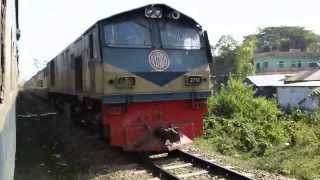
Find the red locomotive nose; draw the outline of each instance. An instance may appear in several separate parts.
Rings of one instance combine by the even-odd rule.
[[[110,129],[109,136],[111,145],[121,147],[125,150],[132,151],[152,151],[156,152],[172,150],[184,144],[192,142],[193,138],[201,136],[203,131],[202,117],[207,113],[207,105],[202,101],[200,105],[189,100],[183,100],[179,101],[146,102],[137,103],[133,103],[121,105],[103,104],[103,124]],[[120,107],[121,111],[115,110]]]
[[[110,115],[120,115],[126,112],[126,105],[124,104],[114,104],[116,105],[109,106],[107,110],[105,112]]]

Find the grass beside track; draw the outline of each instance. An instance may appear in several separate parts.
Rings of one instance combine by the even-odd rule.
[[[285,113],[279,109],[275,100],[270,100],[255,97],[253,89],[242,84],[240,80],[230,79],[227,85],[216,91],[209,101],[209,113],[205,120],[205,135],[202,139],[197,140],[195,144],[202,149],[221,153],[222,154],[232,156],[244,165],[249,165],[257,168],[287,175],[291,175],[303,179],[313,179],[320,178],[320,111],[310,112],[306,112],[299,110],[291,110]]]
[[[274,147],[273,149],[269,150],[268,154],[260,157],[252,156],[252,153],[236,152],[232,154],[227,156],[227,162],[234,166],[246,169],[250,169],[254,168],[268,171],[274,173],[278,173],[283,175],[287,175],[296,177],[299,179],[315,179],[320,178],[320,172],[319,168],[320,156],[318,155],[313,156],[313,152],[315,149],[307,147],[305,148],[288,148]],[[209,139],[202,138],[195,141],[195,146],[204,151],[212,153],[218,153],[224,155],[216,148],[217,144],[214,143]]]

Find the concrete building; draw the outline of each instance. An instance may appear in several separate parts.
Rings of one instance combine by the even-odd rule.
[[[311,71],[301,71],[296,74],[288,74],[266,75],[262,75],[248,76],[245,82],[254,86],[256,90],[256,94],[260,96],[264,96],[268,98],[272,97],[276,98],[278,103],[281,108],[286,109],[298,108],[306,110],[314,110],[319,107],[320,87],[320,70],[313,70]]]
[[[293,73],[305,70],[319,69],[320,65],[320,53],[312,53],[295,51],[287,52],[282,52],[276,51],[274,52],[260,53],[255,55],[254,60],[254,64],[256,68],[256,73],[259,74],[270,74],[289,73]]]
[[[304,82],[300,82],[296,83],[284,84],[280,86],[277,87],[277,100],[279,105],[283,108],[287,109],[298,108],[306,110],[314,110],[319,107],[319,93],[320,81],[308,81]]]
[[[284,74],[278,74],[274,75],[260,75],[248,76],[244,82],[247,84],[252,85],[254,88],[256,92],[255,95],[258,96],[263,96],[267,98],[271,98],[276,97],[276,91],[277,87],[283,85],[286,78],[286,75]]]

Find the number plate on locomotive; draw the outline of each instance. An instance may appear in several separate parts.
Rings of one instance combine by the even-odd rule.
[[[187,76],[186,79],[186,85],[195,86],[193,85],[198,85],[202,83],[202,76]]]

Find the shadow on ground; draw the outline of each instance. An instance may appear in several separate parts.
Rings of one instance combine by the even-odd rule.
[[[16,161],[15,180],[57,180],[90,179],[114,172],[121,167],[128,164],[128,159],[122,156],[121,151],[110,148],[106,143],[98,139],[98,134],[86,131],[78,127],[73,125],[62,115],[58,114],[54,115],[55,109],[49,106],[47,102],[27,92],[21,92],[18,98],[17,105],[17,148]],[[41,118],[36,114],[42,114]]]

